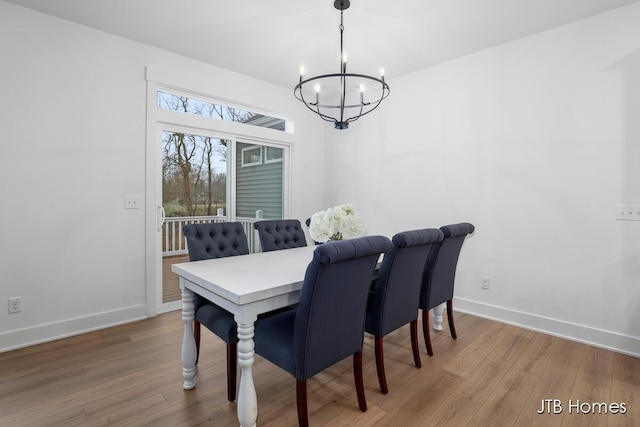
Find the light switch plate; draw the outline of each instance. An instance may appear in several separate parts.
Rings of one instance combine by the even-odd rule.
[[[140,207],[140,200],[138,197],[132,196],[125,196],[125,209],[139,209]]]

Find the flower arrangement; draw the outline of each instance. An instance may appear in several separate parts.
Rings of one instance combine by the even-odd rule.
[[[317,212],[312,215],[309,229],[310,234],[314,241],[322,243],[332,240],[339,240],[362,236],[365,232],[366,225],[362,219],[356,212],[351,204],[343,204],[323,211]]]

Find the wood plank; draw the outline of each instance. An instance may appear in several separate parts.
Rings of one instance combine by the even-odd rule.
[[[492,391],[480,409],[474,416],[472,420],[476,425],[489,426],[497,426],[514,425],[520,414],[523,406],[528,400],[531,390],[537,382],[539,378],[510,367],[505,373],[498,385]]]

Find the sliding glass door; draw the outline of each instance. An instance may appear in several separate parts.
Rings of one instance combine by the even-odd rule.
[[[162,223],[160,227],[161,251],[158,260],[162,263],[161,286],[162,303],[166,309],[177,308],[181,298],[177,276],[171,272],[171,264],[189,261],[186,243],[182,230],[185,225],[193,223],[210,222],[239,221],[243,224],[251,252],[259,250],[252,222],[261,219],[278,219],[283,217],[285,196],[285,148],[263,143],[243,141],[236,138],[223,138],[201,130],[165,126],[159,127],[159,144],[161,152],[161,189]]]

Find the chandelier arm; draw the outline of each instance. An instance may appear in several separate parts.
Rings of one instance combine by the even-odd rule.
[[[347,119],[346,122],[351,122],[356,120],[363,115],[364,115],[363,110],[365,106],[366,105],[362,102],[361,101],[360,107],[360,111],[358,115]],[[362,97],[362,94],[361,95]]]
[[[324,120],[330,122],[334,122],[338,119],[327,115],[323,113],[319,110],[320,107],[325,108],[317,103],[313,103],[306,101],[302,92],[300,84],[294,90],[294,96],[313,112],[317,114]],[[316,106],[316,109],[315,109],[310,106]]]
[[[352,117],[348,119],[347,118],[347,122],[352,122],[365,115],[368,114],[377,108],[381,103],[389,94],[390,92],[387,86],[386,96],[383,92],[383,94],[380,98],[375,104],[372,108],[357,116]]]

